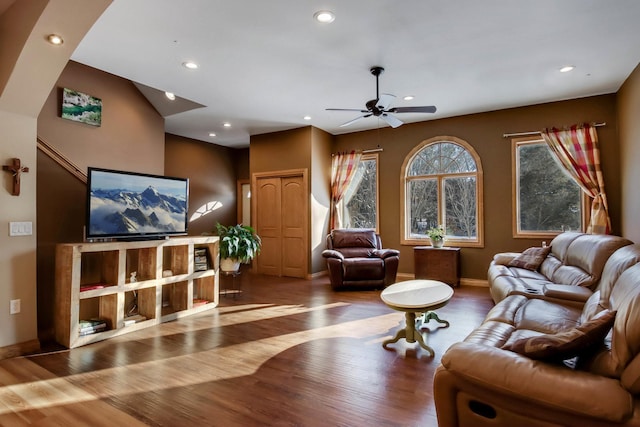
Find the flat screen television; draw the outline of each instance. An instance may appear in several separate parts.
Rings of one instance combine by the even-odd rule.
[[[187,235],[189,183],[188,179],[89,167],[88,172],[87,193],[87,214],[86,239],[97,239],[110,238],[134,240],[139,239],[159,239],[174,235]]]

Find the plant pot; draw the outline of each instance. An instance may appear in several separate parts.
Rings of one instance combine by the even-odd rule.
[[[430,238],[432,246],[435,248],[442,248],[444,244],[444,239],[436,239]]]
[[[229,272],[234,272],[238,271],[240,266],[240,262],[235,258],[222,258],[220,261],[220,268],[222,271]]]

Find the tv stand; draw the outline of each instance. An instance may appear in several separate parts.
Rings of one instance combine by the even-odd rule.
[[[219,304],[218,236],[206,236],[125,242],[121,241],[90,243],[60,244],[56,246],[56,310],[55,327],[56,341],[69,348],[80,346],[110,338],[214,308]],[[198,256],[197,269],[195,255],[197,251]],[[92,323],[95,327],[85,325]]]

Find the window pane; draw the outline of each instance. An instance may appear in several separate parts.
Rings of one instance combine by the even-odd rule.
[[[517,145],[518,175],[519,231],[524,232],[557,232],[581,229],[581,208],[580,189],[574,181],[563,172],[552,156],[550,151],[545,143]]]
[[[458,177],[454,178],[444,178],[445,208],[446,212],[445,216],[446,232],[447,236],[453,236],[463,238],[476,238],[476,232],[477,215],[476,208],[476,181],[475,177]]]
[[[418,152],[412,160],[409,166],[408,176],[421,176],[437,174],[439,169],[439,155],[438,144],[434,144],[429,146],[428,146]]]
[[[377,202],[377,163],[375,159],[365,159],[360,161],[358,168],[351,184],[344,197],[343,210],[343,226],[346,228],[376,228]]]
[[[418,180],[410,181],[408,186],[410,213],[410,234],[414,237],[426,235],[427,230],[438,225],[438,202],[437,179],[424,179]]]
[[[442,142],[427,146],[415,155],[410,164],[408,176],[421,176],[452,173],[457,173],[474,172],[477,170],[475,162],[473,158],[465,148],[457,144],[446,142]]]

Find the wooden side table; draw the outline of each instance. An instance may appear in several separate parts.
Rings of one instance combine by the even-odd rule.
[[[459,286],[460,278],[460,248],[450,247],[434,248],[430,246],[416,246],[414,249],[414,271],[415,279],[428,279],[441,281],[453,286]]]

